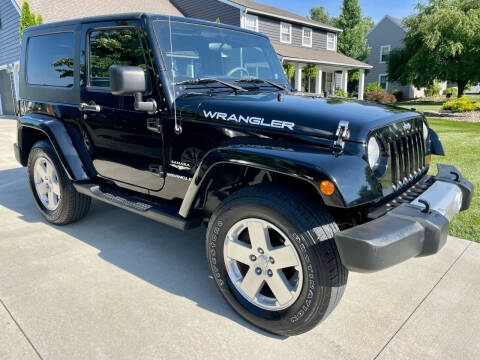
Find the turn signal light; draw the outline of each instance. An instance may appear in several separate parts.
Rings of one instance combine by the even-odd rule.
[[[427,163],[430,164],[431,164],[431,155],[428,155],[427,158]]]
[[[320,183],[320,189],[321,193],[327,196],[331,196],[333,194],[335,190],[335,186],[332,182],[328,180],[325,180]]]

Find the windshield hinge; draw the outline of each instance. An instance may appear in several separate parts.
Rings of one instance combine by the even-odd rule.
[[[344,140],[348,139],[350,137],[349,122],[343,120],[339,122],[335,135],[335,138],[334,142],[333,147],[334,152],[343,152],[344,146],[345,145]]]

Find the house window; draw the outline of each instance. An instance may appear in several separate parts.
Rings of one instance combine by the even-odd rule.
[[[379,77],[379,86],[386,90],[388,90],[388,74],[380,74]]]
[[[249,14],[246,14],[244,20],[244,28],[249,30],[258,32],[258,16],[253,15]]]
[[[386,63],[388,58],[389,52],[390,54],[391,47],[390,45],[380,46],[380,63]]]
[[[284,43],[291,44],[292,36],[292,25],[288,23],[281,22],[280,25],[280,42]]]
[[[312,47],[312,39],[313,33],[311,28],[309,28],[303,27],[302,36],[302,46],[311,47]]]
[[[331,50],[335,51],[336,49],[336,34],[334,33],[329,33],[331,32],[327,33],[327,50]]]

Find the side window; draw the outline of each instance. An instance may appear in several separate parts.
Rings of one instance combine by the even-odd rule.
[[[96,30],[89,33],[89,53],[88,86],[104,88],[109,88],[110,84],[109,77],[109,66],[116,65],[139,66],[146,71],[145,59],[136,29],[130,28],[123,28],[121,29],[114,29]]]
[[[66,87],[72,87],[74,79],[74,34],[70,32],[65,32],[29,37],[27,47],[27,59],[26,63],[27,83],[31,85]]]

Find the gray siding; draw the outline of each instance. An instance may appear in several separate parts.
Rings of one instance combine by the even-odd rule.
[[[19,25],[19,15],[11,0],[0,0],[0,17],[1,21],[0,36],[0,65],[12,63],[19,60],[19,54],[20,50],[19,43],[19,35],[18,31]]]
[[[268,36],[272,42],[280,43],[280,24],[282,21],[274,18],[263,16],[258,15],[259,21],[259,32],[260,32]],[[311,28],[313,32],[312,49],[320,49],[325,50],[327,45],[327,31],[323,31],[319,29]],[[290,23],[292,26],[292,46],[302,47],[302,36],[303,26],[292,23]]]
[[[367,37],[367,42],[371,49],[367,62],[374,67],[366,75],[366,85],[369,83],[378,83],[379,75],[387,73],[387,63],[380,63],[380,52],[381,46],[390,45],[392,49],[405,47],[403,40],[406,34],[399,26],[387,17],[383,19]],[[388,91],[392,92],[396,89],[401,90],[405,97],[410,97],[410,86],[401,86],[401,84],[389,82]]]
[[[240,10],[237,8],[219,1],[215,0],[171,0],[171,3],[177,7],[186,17],[196,18],[209,21],[215,21],[218,17],[222,23],[236,26],[240,26]]]

